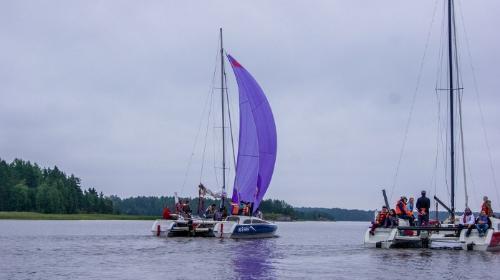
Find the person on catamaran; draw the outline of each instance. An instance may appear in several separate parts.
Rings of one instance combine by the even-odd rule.
[[[414,198],[412,197],[410,197],[408,201],[407,208],[408,206],[408,211],[409,215],[414,217]]]
[[[409,210],[408,212],[407,203],[407,198],[404,196],[402,196],[398,202],[397,202],[395,211],[398,218],[408,220],[411,227],[412,226],[414,225],[414,219],[412,214],[411,216]]]
[[[396,213],[394,209],[391,209],[388,214],[385,220],[384,227],[388,228],[389,227],[393,227],[398,226],[398,219]]]
[[[182,202],[180,199],[175,205],[175,210],[176,214],[177,214],[181,215],[182,213],[183,208],[182,206]]]
[[[377,227],[384,226],[388,215],[388,210],[386,206],[382,206],[382,210],[378,213],[376,218],[374,222],[372,222],[370,233],[372,235],[374,235],[375,230]]]
[[[483,237],[487,231],[489,227],[488,222],[489,224],[489,218],[484,210],[482,210],[477,220],[476,227],[478,231],[480,237]]]
[[[238,203],[231,202],[231,214],[234,215],[239,215],[239,212],[240,208]]]
[[[222,219],[223,219],[227,218],[228,214],[227,210],[225,206],[223,206],[222,209]]]
[[[165,204],[162,212],[162,218],[165,219],[170,219],[170,210]]]
[[[206,210],[204,214],[205,216],[205,218],[211,219],[213,218],[216,211],[216,204],[213,204],[209,206]]]
[[[256,211],[254,214],[254,216],[260,219],[263,219],[263,214],[258,207]]]
[[[469,207],[465,208],[464,213],[461,219],[460,220],[460,226],[464,228],[467,228],[466,237],[469,237],[471,232],[475,227],[476,229],[475,223],[475,219],[474,215],[471,210]]]
[[[429,219],[430,199],[426,197],[426,191],[422,189],[421,193],[421,197],[417,199],[416,206],[416,208],[418,212],[418,225],[420,226],[424,226],[428,225],[429,221]]]
[[[182,205],[182,211],[183,213],[185,218],[191,218],[191,214],[192,212],[189,204],[189,200],[187,198]]]
[[[251,214],[251,204],[252,203],[248,202],[244,204],[242,211],[242,215],[245,216],[250,216]]]
[[[492,209],[491,202],[486,195],[485,197],[484,195],[483,199],[483,203],[481,207],[481,211],[485,211],[486,215],[489,217],[494,216],[494,214]]]

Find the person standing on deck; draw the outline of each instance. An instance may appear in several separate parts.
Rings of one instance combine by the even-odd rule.
[[[417,200],[416,204],[416,208],[418,212],[418,224],[419,226],[423,226],[428,225],[429,221],[429,219],[430,199],[426,197],[426,192],[424,189],[421,193],[421,197]]]
[[[490,217],[494,215],[491,205],[491,202],[486,195],[485,197],[484,195],[483,199],[483,203],[481,207],[481,212],[484,211],[487,216]]]
[[[414,197],[410,197],[407,205],[408,210],[408,214],[413,217],[414,217]]]

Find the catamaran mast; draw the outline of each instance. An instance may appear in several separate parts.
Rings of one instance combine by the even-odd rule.
[[[224,65],[224,54],[223,43],[222,28],[220,28],[220,50],[221,72],[221,105],[222,115],[221,113],[222,119],[222,191],[221,208],[223,207],[225,202],[226,176],[226,171],[225,150],[225,104],[224,91],[225,87],[224,82],[224,76],[225,72]]]
[[[449,77],[449,81],[450,119],[450,154],[451,168],[450,172],[451,190],[451,217],[454,221],[455,213],[455,162],[454,139],[454,94],[453,71],[453,37],[454,19],[452,18],[454,15],[454,11],[453,0],[448,0],[448,47]]]

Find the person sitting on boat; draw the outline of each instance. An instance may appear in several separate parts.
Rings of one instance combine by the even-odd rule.
[[[223,219],[227,218],[228,214],[227,210],[225,206],[223,206],[221,210],[222,210],[222,219]]]
[[[422,189],[421,196],[421,197],[417,199],[416,206],[416,208],[418,212],[418,224],[419,226],[423,226],[428,225],[429,221],[429,219],[430,199],[426,197],[426,191]]]
[[[477,220],[476,227],[478,231],[480,237],[484,236],[489,227],[488,222],[489,224],[489,218],[484,210],[482,210]]]
[[[386,206],[382,206],[382,210],[379,212],[378,213],[375,221],[371,223],[373,224],[371,225],[370,234],[373,235],[374,235],[375,230],[377,227],[384,226],[385,224],[388,213],[387,207]]]
[[[239,215],[240,208],[238,203],[231,202],[231,214],[234,215]]]
[[[215,213],[213,218],[214,218],[215,221],[221,221],[223,220],[222,209],[217,209]]]
[[[182,202],[180,199],[175,205],[175,210],[176,214],[182,214],[183,207]]]
[[[484,195],[483,199],[483,203],[481,207],[481,211],[485,211],[486,215],[489,217],[493,216],[494,214],[491,206],[491,202],[486,195],[485,197]]]
[[[183,213],[185,218],[191,218],[191,214],[192,212],[189,204],[189,200],[187,198],[182,205],[182,211]]]
[[[466,236],[467,238],[470,234],[472,230],[476,228],[475,223],[475,218],[469,207],[465,208],[464,213],[461,219],[460,220],[460,227],[465,228],[467,228]]]
[[[263,214],[258,207],[256,211],[254,214],[254,216],[260,219],[263,219]]]
[[[242,215],[245,216],[250,216],[251,214],[251,203],[248,202],[244,204],[242,211]]]
[[[213,218],[216,211],[216,204],[213,204],[209,206],[206,210],[204,214],[205,214],[205,217],[210,219]]]
[[[397,212],[393,209],[391,209],[387,215],[385,220],[384,227],[388,228],[389,227],[393,227],[398,226],[398,219],[396,213]]]
[[[165,205],[162,212],[162,218],[165,219],[170,219],[170,209]]]
[[[410,225],[413,226],[414,224],[414,219],[412,214],[408,211],[407,204],[407,198],[404,196],[402,196],[398,203],[397,203],[395,211],[398,218],[408,220]]]

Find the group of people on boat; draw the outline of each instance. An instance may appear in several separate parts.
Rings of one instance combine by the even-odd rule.
[[[263,219],[263,215],[259,208],[254,213],[253,209],[254,205],[250,202],[240,201],[240,203],[231,203],[231,214],[233,215],[252,216],[252,215],[261,219]]]
[[[429,225],[429,219],[430,199],[426,197],[426,191],[423,190],[420,197],[414,205],[414,198],[410,196],[409,200],[404,196],[400,197],[396,204],[395,209],[389,209],[385,204],[377,215],[375,221],[372,222],[370,234],[374,234],[376,228],[381,227],[388,228],[398,226],[399,219],[407,220],[410,226],[425,226]],[[470,208],[466,208],[463,215],[460,219],[460,226],[467,229],[466,237],[467,235],[468,237],[473,229],[477,229],[480,236],[483,236],[491,225],[490,217],[494,217],[494,213],[491,206],[491,202],[486,195],[484,197],[479,216],[476,219]],[[415,221],[415,212],[417,215],[417,224]]]
[[[397,202],[395,208],[389,210],[387,206],[382,206],[382,210],[378,213],[376,218],[371,227],[370,234],[374,234],[376,227],[384,227],[386,228],[398,226],[399,219],[409,220],[408,221],[411,226],[415,226],[415,212],[417,215],[418,219],[417,221],[419,226],[425,226],[429,224],[429,219],[430,199],[426,197],[426,192],[424,189],[421,193],[421,197],[417,199],[416,205],[414,202],[414,198],[410,196],[409,201],[405,196],[401,196]]]
[[[476,219],[474,215],[469,207],[466,207],[463,215],[460,219],[460,226],[463,228],[467,228],[466,236],[469,237],[473,229],[477,229],[478,233],[480,237],[484,236],[491,225],[490,217],[495,217],[492,209],[491,202],[486,195],[483,198],[483,203],[481,207],[481,211]]]

